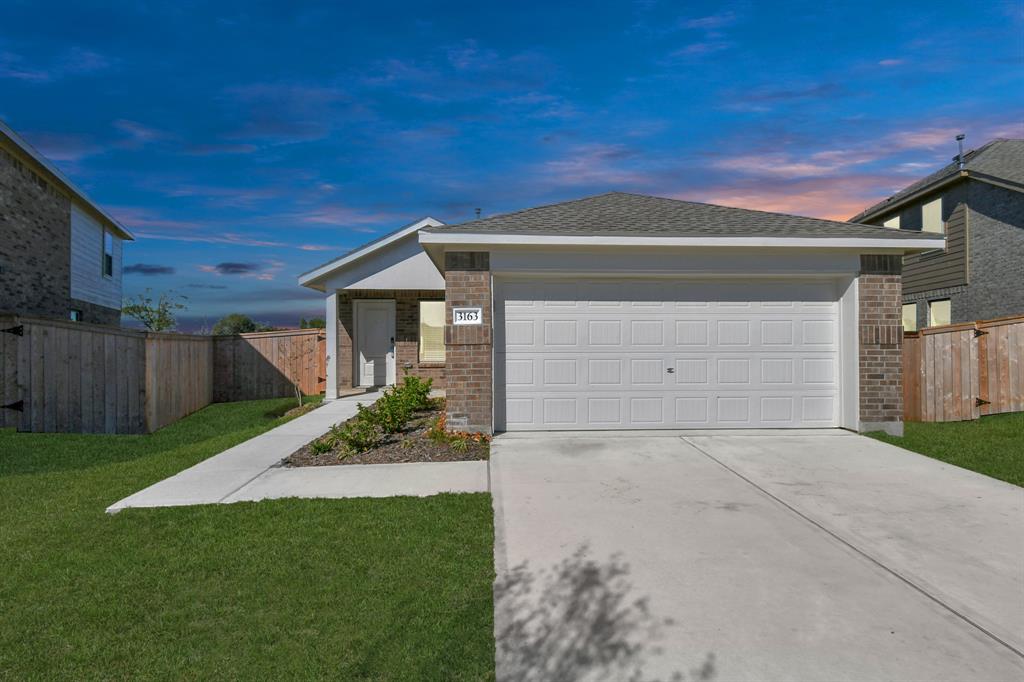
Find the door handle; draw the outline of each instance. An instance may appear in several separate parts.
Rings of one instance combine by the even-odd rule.
[[[666,371],[668,374],[672,374],[675,372],[675,368],[670,367],[666,369]]]

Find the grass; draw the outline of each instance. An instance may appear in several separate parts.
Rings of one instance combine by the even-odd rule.
[[[905,435],[901,438],[892,437],[880,432],[868,434],[878,439],[942,461],[1020,486],[1024,486],[1024,413],[1007,414],[987,416],[975,421],[936,423],[909,422],[905,424]]]
[[[298,500],[125,511],[110,517],[103,512],[110,503],[280,423],[294,401],[285,399],[214,405],[150,436],[103,436],[0,433],[0,679],[34,679],[493,679],[492,560],[493,535],[490,502],[486,494],[367,500]]]

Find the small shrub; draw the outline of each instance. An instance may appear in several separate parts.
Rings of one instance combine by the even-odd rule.
[[[376,412],[359,403],[357,406],[358,414],[350,420],[338,431],[338,439],[351,451],[358,453],[364,452],[380,445],[386,436],[379,424]]]
[[[456,452],[463,453],[467,451],[469,446],[469,441],[467,438],[455,436],[449,440],[449,447]]]
[[[373,407],[367,411],[368,418],[373,419],[378,426],[386,433],[396,433],[402,430],[414,411],[398,389],[393,388],[386,391]]]
[[[321,438],[310,442],[310,449],[313,454],[317,456],[325,454],[334,449],[334,445],[326,438]]]
[[[428,408],[432,405],[429,396],[432,386],[432,379],[424,379],[407,373],[403,378],[403,382],[398,391],[401,395],[402,400],[409,406],[412,411],[423,410]]]

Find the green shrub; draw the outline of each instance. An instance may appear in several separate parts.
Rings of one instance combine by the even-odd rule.
[[[432,379],[425,379],[412,375],[406,374],[403,379],[403,382],[399,390],[402,396],[403,401],[410,406],[413,411],[426,409],[431,406],[429,395],[432,385]]]
[[[366,411],[367,418],[371,419],[387,434],[400,432],[411,416],[413,411],[407,398],[396,387],[386,391],[373,407]]]
[[[361,404],[357,404],[358,414],[347,422],[338,432],[338,438],[349,450],[358,453],[364,452],[380,445],[386,436],[379,424],[375,410],[367,408]]]

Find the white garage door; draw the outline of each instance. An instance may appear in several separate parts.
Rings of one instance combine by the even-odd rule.
[[[496,299],[496,345],[497,427],[512,430],[835,427],[839,417],[839,313],[837,284],[829,281],[596,280],[499,280]]]

